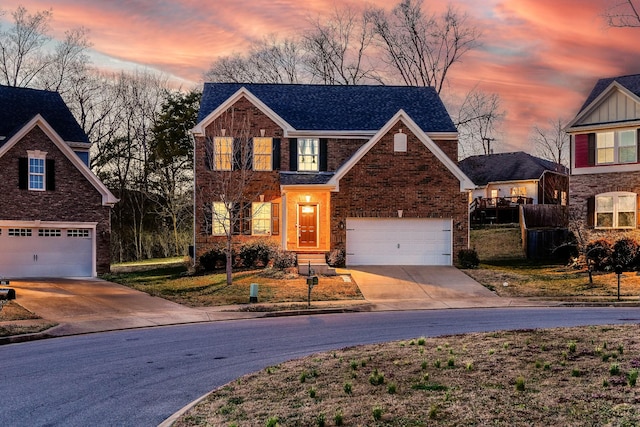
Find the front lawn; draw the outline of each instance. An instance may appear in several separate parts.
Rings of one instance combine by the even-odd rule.
[[[308,290],[306,283],[306,277],[269,270],[261,270],[239,271],[234,273],[233,284],[229,286],[226,283],[226,276],[224,272],[202,275],[187,275],[185,266],[171,266],[145,271],[122,273],[108,275],[103,278],[150,294],[192,307],[217,306],[249,303],[250,285],[254,283],[259,285],[258,303],[274,303],[307,302]],[[341,276],[321,277],[318,286],[314,287],[311,294],[311,301],[340,300],[362,300],[363,298],[355,282],[347,282]]]
[[[518,259],[514,260],[493,261],[482,263],[478,269],[464,270],[468,275],[503,297],[541,297],[553,299],[557,298],[577,300],[615,300],[617,296],[617,275],[612,272],[593,272],[593,283],[589,283],[588,271],[564,265],[552,264],[542,264]],[[624,272],[621,277],[621,295],[625,300],[636,299],[640,296],[640,276],[635,272]]]

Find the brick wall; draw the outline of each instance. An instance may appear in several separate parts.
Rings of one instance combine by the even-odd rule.
[[[333,193],[331,203],[332,221],[332,248],[343,248],[346,241],[346,230],[340,230],[338,224],[348,217],[368,216],[397,217],[397,209],[402,209],[404,218],[453,218],[453,236],[454,261],[459,250],[468,248],[468,203],[466,193],[460,192],[460,182],[413,134],[408,133],[407,153],[395,153],[393,149],[393,136],[401,127],[406,134],[406,127],[399,122],[340,180],[340,193]]]
[[[0,181],[0,216],[1,220],[96,222],[96,241],[97,255],[96,266],[98,274],[107,273],[110,269],[110,208],[102,205],[102,196],[98,191],[43,132],[39,127],[35,127],[0,159],[0,170],[2,174]],[[36,191],[22,190],[18,188],[18,158],[27,157],[27,150],[38,150],[47,152],[47,159],[55,159],[55,191]]]

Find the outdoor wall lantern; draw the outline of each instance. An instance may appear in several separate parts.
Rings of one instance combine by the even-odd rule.
[[[305,199],[307,203],[311,201],[311,196],[309,195],[305,195]]]

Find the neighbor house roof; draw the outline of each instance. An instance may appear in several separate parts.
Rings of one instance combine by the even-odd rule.
[[[385,125],[399,110],[403,110],[426,132],[458,132],[434,87],[379,86],[339,86],[295,84],[205,83],[198,119],[199,124],[231,97],[243,88],[255,97],[289,125],[296,130],[327,131],[376,131]]]
[[[39,114],[56,132],[65,142],[74,142],[89,143],[88,137],[79,125],[65,103],[57,92],[5,86],[0,86],[0,145],[7,141],[17,132]]]
[[[586,108],[614,82],[616,82],[638,97],[640,97],[640,74],[636,74],[634,75],[630,75],[606,78],[600,79],[596,84],[580,109],[580,112]]]
[[[539,179],[545,171],[552,171],[567,174],[567,169],[563,166],[553,162],[533,156],[527,153],[521,152],[503,153],[471,156],[459,162],[460,169],[478,186],[484,186],[491,182],[518,181]]]

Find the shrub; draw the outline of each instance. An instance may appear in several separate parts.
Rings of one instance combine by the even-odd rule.
[[[458,262],[461,268],[471,269],[472,268],[476,268],[479,266],[480,262],[478,255],[475,249],[463,249],[458,252]]]
[[[209,251],[202,255],[199,259],[201,268],[207,271],[213,271],[220,268],[224,268],[226,264],[226,258],[225,247],[222,245],[218,245],[213,248]]]
[[[612,260],[613,250],[609,241],[605,239],[598,239],[587,244],[585,253],[587,260],[591,260],[594,270],[598,271],[602,271],[611,266],[612,264]]]
[[[373,418],[375,421],[379,421],[382,418],[383,410],[380,406],[377,406],[373,408],[372,413]]]
[[[524,391],[525,389],[525,381],[524,377],[521,376],[516,379],[516,383],[515,387],[517,391]]]
[[[637,369],[633,369],[627,373],[627,378],[629,386],[634,387],[636,387],[635,386],[637,382],[639,372]]]
[[[326,255],[326,261],[329,266],[334,267],[345,267],[346,263],[346,252],[342,249],[334,249]]]
[[[338,410],[335,415],[334,418],[334,424],[337,426],[342,426],[343,424],[343,415],[342,411]]]
[[[613,265],[620,265],[626,270],[630,269],[633,265],[637,257],[638,253],[638,245],[633,239],[629,238],[623,238],[615,242],[613,246]]]
[[[297,264],[297,256],[295,252],[284,251],[282,250],[277,250],[273,255],[273,267],[275,268],[284,270],[285,269],[295,267]]]
[[[277,251],[277,244],[267,239],[258,239],[243,243],[240,248],[239,255],[244,267],[266,267]]]

